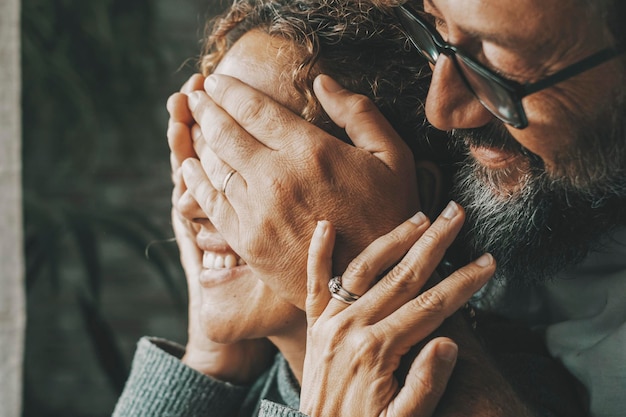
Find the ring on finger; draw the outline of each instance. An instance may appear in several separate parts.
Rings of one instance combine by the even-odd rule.
[[[225,194],[228,183],[232,177],[236,172],[235,170],[231,170],[226,176],[223,181],[221,189],[222,194]]]
[[[347,304],[351,304],[358,300],[360,296],[349,291],[344,288],[341,284],[341,276],[334,276],[328,283],[328,287],[332,297]]]

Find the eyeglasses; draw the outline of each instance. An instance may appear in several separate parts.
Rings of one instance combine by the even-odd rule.
[[[622,48],[607,48],[593,54],[551,75],[536,82],[523,84],[503,77],[474,59],[469,57],[456,47],[444,41],[441,36],[433,26],[401,5],[395,10],[407,37],[416,48],[431,64],[435,65],[440,55],[444,54],[451,57],[459,73],[467,86],[484,107],[500,120],[521,130],[529,125],[522,103],[522,99],[527,96],[566,80],[601,64],[623,53]]]

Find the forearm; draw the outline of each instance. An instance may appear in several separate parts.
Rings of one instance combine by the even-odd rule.
[[[233,415],[247,394],[247,388],[221,382],[201,374],[183,364],[179,359],[183,352],[181,348],[163,340],[143,338],[139,343],[133,362],[132,369],[124,390],[116,406],[113,417],[131,417],[163,415],[184,417],[188,416],[207,415],[214,417]]]

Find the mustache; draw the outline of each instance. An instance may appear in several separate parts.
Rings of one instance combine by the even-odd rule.
[[[478,147],[486,147],[495,148],[510,152],[526,154],[530,152],[516,141],[506,128],[503,123],[497,121],[493,121],[481,127],[469,129],[455,129],[451,131],[451,136],[455,139],[455,143],[465,147],[465,151],[469,146]]]
[[[538,155],[533,153],[523,146],[511,135],[502,122],[497,121],[493,121],[481,127],[469,129],[454,129],[450,133],[453,139],[453,147],[456,147],[455,151],[469,154],[469,147],[486,147],[500,149],[506,152],[523,156],[528,164],[528,168],[533,169],[537,175],[545,169],[543,160]]]

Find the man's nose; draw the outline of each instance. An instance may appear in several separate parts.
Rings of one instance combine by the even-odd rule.
[[[433,69],[432,79],[426,102],[426,117],[433,126],[441,130],[445,130],[480,127],[488,123],[494,116],[483,106],[469,89],[462,78],[452,58],[442,53]]]

